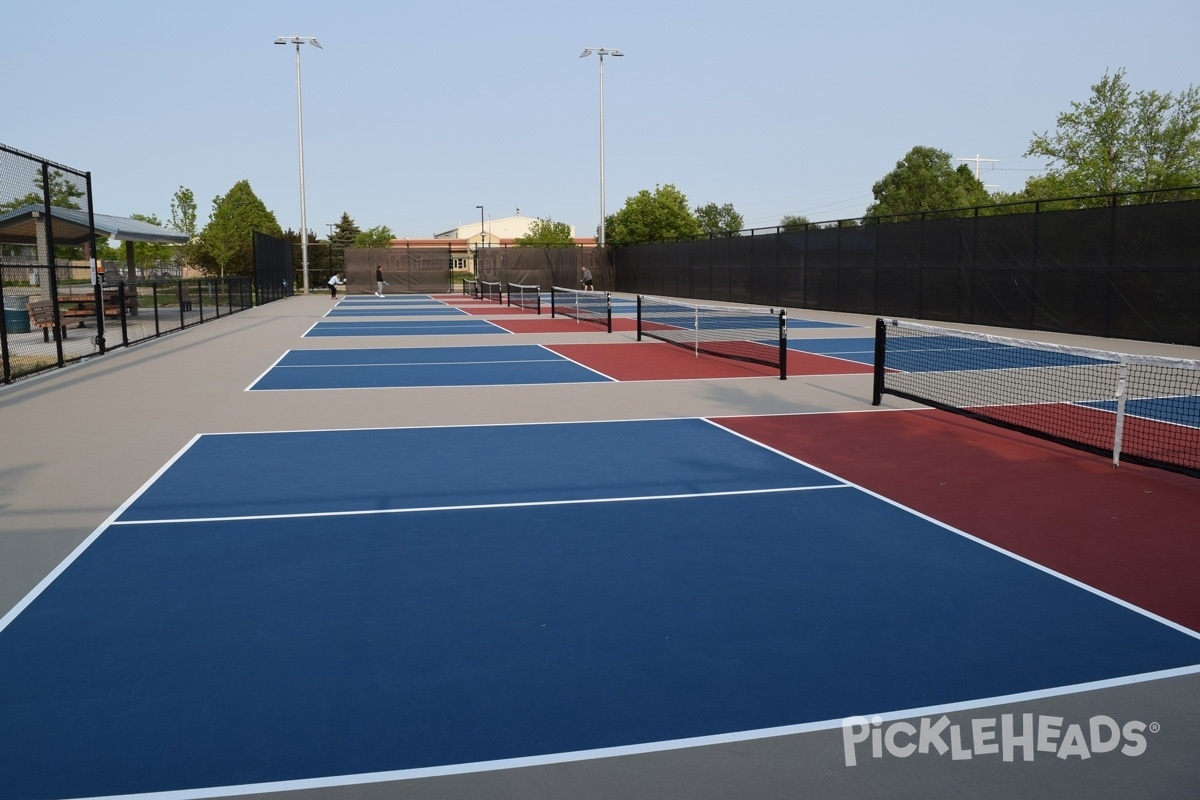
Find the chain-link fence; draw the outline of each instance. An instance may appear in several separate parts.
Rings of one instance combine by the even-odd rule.
[[[4,383],[178,330],[249,308],[254,304],[250,277],[125,281],[96,260],[96,230],[90,174],[0,145],[0,304],[3,308],[3,326],[0,330],[0,378]]]

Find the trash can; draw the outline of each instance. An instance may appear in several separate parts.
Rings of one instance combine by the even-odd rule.
[[[27,305],[28,301],[28,295],[5,295],[3,304],[4,328],[6,333],[27,333],[31,331],[29,314]]]

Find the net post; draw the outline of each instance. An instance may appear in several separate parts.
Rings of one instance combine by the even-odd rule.
[[[640,342],[642,339],[642,309],[643,297],[639,294],[637,297],[637,326],[636,341]]]
[[[606,317],[606,323],[607,333],[612,333],[612,316],[611,293],[605,291]]]
[[[780,372],[780,380],[787,380],[787,318],[785,309],[781,309],[779,313],[779,350]]]
[[[878,407],[881,403],[884,386],[884,367],[886,352],[886,324],[884,318],[877,318],[875,328],[874,367],[872,404]]]
[[[1120,458],[1123,442],[1124,426],[1126,415],[1127,384],[1128,380],[1129,365],[1122,361],[1118,368],[1118,379],[1115,393],[1116,401],[1116,408],[1112,460],[1113,470],[1120,467]]]
[[[551,314],[552,320],[556,315],[556,306],[555,287],[553,281],[552,281],[550,289],[551,303]]]

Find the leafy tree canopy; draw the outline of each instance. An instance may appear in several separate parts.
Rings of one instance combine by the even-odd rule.
[[[193,192],[181,185],[173,196],[170,207],[171,213],[171,227],[180,232],[185,234],[191,238],[195,238],[197,231],[197,207]]]
[[[575,244],[571,226],[566,223],[554,221],[548,218],[544,219],[538,218],[530,227],[526,236],[515,238],[515,244],[520,247],[533,247],[552,248],[573,247]]]
[[[49,173],[49,191],[51,205],[59,208],[80,209],[81,205],[75,201],[85,196],[85,191],[75,181],[71,180],[60,170],[52,169]],[[44,182],[40,171],[34,175],[32,182],[34,190],[21,197],[0,204],[0,214],[26,205],[42,205],[44,201]]]
[[[345,263],[345,250],[350,247],[354,247],[356,239],[362,232],[347,212],[344,212],[329,237],[330,249],[330,255],[329,259],[331,268],[336,269],[344,269]]]
[[[727,203],[720,206],[711,202],[705,205],[696,207],[695,216],[703,233],[712,236],[733,236],[743,229],[744,225],[743,215],[737,212],[732,204]]]
[[[136,266],[145,269],[155,265],[170,262],[175,254],[177,246],[165,243],[134,242],[134,260]],[[132,213],[130,218],[162,227],[163,223],[153,214],[147,215]]]
[[[347,212],[343,212],[341,218],[335,227],[333,232],[330,237],[330,241],[338,248],[343,249],[354,246],[354,242],[361,231]]]
[[[965,164],[955,168],[949,152],[929,147],[915,146],[897,163],[895,168],[874,185],[872,190],[875,200],[865,211],[864,219],[879,217],[895,217],[885,221],[900,221],[906,217],[895,215],[916,215],[920,213],[963,208],[988,204],[990,200],[986,189]]]
[[[353,246],[357,248],[386,248],[391,246],[392,241],[396,238],[393,232],[385,225],[379,225],[359,233],[354,237]]]
[[[257,231],[280,238],[282,232],[275,216],[255,194],[246,179],[235,184],[226,195],[214,199],[210,220],[201,233],[196,261],[204,270],[222,275],[253,275],[253,232]]]
[[[644,189],[627,199],[624,207],[614,214],[607,217],[605,225],[608,243],[615,245],[694,238],[703,234],[700,223],[689,209],[686,196],[671,183],[655,187],[654,193]]]
[[[778,227],[788,229],[804,229],[812,224],[810,220],[805,216],[799,215],[786,215],[780,219]]]
[[[1029,197],[1058,197],[1173,188],[1200,184],[1200,90],[1191,85],[1178,95],[1131,90],[1121,69],[1092,86],[1092,95],[1086,102],[1072,102],[1070,110],[1059,115],[1055,132],[1035,134],[1025,155],[1047,158],[1047,174],[1028,180],[1025,193]]]

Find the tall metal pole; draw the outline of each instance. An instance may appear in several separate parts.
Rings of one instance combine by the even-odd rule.
[[[581,58],[591,55],[594,51],[599,57],[599,90],[600,108],[599,112],[600,146],[600,220],[598,230],[598,246],[602,249],[605,245],[605,170],[604,125],[604,91],[603,66],[605,54],[620,58],[624,54],[618,50],[600,47],[602,48],[586,48],[580,56]]]
[[[483,247],[484,239],[484,205],[477,205],[481,215],[481,225],[480,240],[476,247],[475,270],[476,278],[481,278],[479,269],[481,254],[481,248]]]
[[[310,293],[307,228],[306,219],[306,198],[304,168],[303,121],[302,108],[301,69],[300,42],[298,39],[295,44],[296,62],[297,99],[299,158],[300,216],[302,265],[303,277],[303,291],[306,295]]]
[[[600,148],[600,156],[599,160],[600,170],[600,218],[598,244],[602,250],[605,245],[605,170],[604,147],[604,90],[603,73],[604,53],[602,49],[599,53],[599,90],[600,106],[599,110]]]
[[[304,167],[302,92],[300,46],[306,42],[318,48],[324,49],[314,37],[292,36],[290,37],[279,37],[274,40],[274,44],[295,44],[296,57],[297,107],[299,158],[300,207],[301,246],[302,256],[303,291],[306,295],[310,292],[306,206]]]

